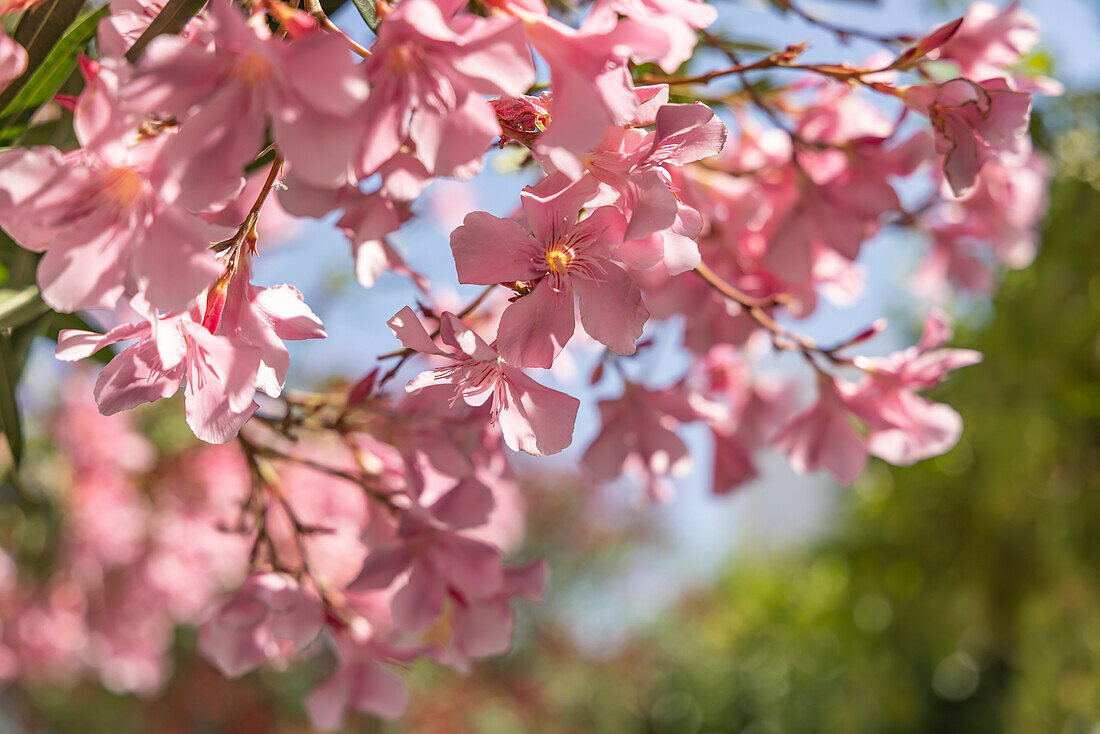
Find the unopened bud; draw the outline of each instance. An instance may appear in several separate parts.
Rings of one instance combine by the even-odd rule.
[[[78,54],[78,64],[82,75],[88,83],[97,76],[101,67],[98,62],[89,58],[83,54]]]
[[[317,28],[317,23],[308,13],[292,8],[280,0],[267,0],[265,7],[269,16],[273,18],[286,32],[291,40],[299,40],[313,31]]]
[[[228,290],[232,276],[232,269],[227,269],[225,273],[220,277],[210,289],[207,295],[206,305],[202,325],[212,334],[217,331],[226,302]]]

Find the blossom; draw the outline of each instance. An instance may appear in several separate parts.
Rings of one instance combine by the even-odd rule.
[[[618,25],[613,18],[595,16],[591,19],[597,27],[589,25],[574,29],[544,15],[524,14],[524,18],[528,39],[549,66],[552,92],[549,108],[550,120],[545,132],[538,137],[534,150],[555,169],[575,179],[583,173],[582,156],[599,144],[608,126],[620,126],[629,123],[638,111],[638,100],[627,68],[630,46],[622,43]]]
[[[10,82],[19,77],[24,73],[27,63],[27,55],[23,47],[0,30],[0,90],[7,86]]]
[[[936,151],[944,156],[944,173],[953,192],[958,196],[965,194],[973,185],[982,166],[991,158],[1020,152],[1030,117],[1031,94],[1013,91],[1004,79],[991,79],[979,82],[958,78],[938,85],[908,87],[902,94],[907,105],[930,118],[935,130]]]
[[[671,276],[695,267],[699,261],[698,249],[693,240],[703,227],[699,213],[679,200],[669,169],[719,154],[726,141],[726,128],[708,107],[700,104],[685,105],[661,105],[654,116],[655,131],[647,133],[631,128],[610,128],[600,146],[584,158],[587,171],[619,196],[616,204],[629,221],[622,237],[627,241],[616,253],[631,267],[643,269],[664,261]]]
[[[118,106],[116,73],[107,67],[86,61],[82,67],[88,82],[74,109],[74,129],[83,148],[67,155],[48,147],[0,151],[0,223],[25,249],[45,253],[36,275],[45,300],[58,311],[113,307],[129,285],[155,305],[170,310],[181,310],[215,278],[220,267],[208,248],[222,230],[170,204],[165,193],[164,172],[159,162],[163,139],[146,140],[140,137],[131,115]]]
[[[960,27],[954,35],[939,47],[938,59],[949,60],[958,64],[961,76],[970,79],[988,79],[1005,76],[1005,70],[1013,68],[1028,53],[1036,46],[1039,40],[1039,26],[1036,18],[1030,13],[1020,8],[1018,1],[999,7],[989,2],[979,1],[968,6]]]
[[[728,344],[717,344],[709,349],[699,365],[702,381],[702,395],[692,395],[692,405],[711,430],[713,442],[712,489],[715,493],[728,493],[756,477],[758,472],[754,454],[772,442],[778,429],[788,421],[793,411],[793,390],[790,382],[769,377],[756,377],[738,350]]]
[[[598,481],[607,481],[620,476],[629,457],[637,457],[646,477],[647,497],[654,499],[668,495],[662,484],[666,476],[684,476],[691,468],[691,457],[687,447],[676,431],[680,423],[694,421],[698,416],[689,404],[681,386],[677,385],[659,390],[652,390],[637,384],[625,382],[621,398],[599,402],[601,429],[582,457],[582,465]]]
[[[306,709],[314,725],[323,732],[338,729],[349,709],[391,720],[401,716],[408,704],[409,694],[400,678],[380,663],[385,662],[400,663],[410,661],[422,651],[418,648],[410,648],[376,642],[371,640],[361,641],[350,635],[336,635],[334,644],[338,662],[334,674],[310,693],[305,700]]]
[[[901,207],[892,183],[893,179],[908,176],[931,154],[931,146],[926,133],[918,133],[896,145],[888,143],[894,128],[872,105],[850,91],[827,87],[800,121],[798,131],[803,139],[824,144],[825,150],[792,152],[797,190],[796,198],[787,208],[780,204],[761,264],[792,287],[810,280],[820,258],[835,255],[853,262],[858,256],[863,242],[875,234],[884,215]],[[783,200],[785,191],[770,191],[770,196]]]
[[[362,592],[386,588],[402,575],[392,602],[394,625],[409,634],[423,632],[439,617],[448,597],[462,604],[485,598],[499,590],[503,579],[499,550],[493,546],[465,535],[461,531],[484,523],[492,506],[492,496],[489,489],[475,479],[461,481],[426,507],[416,504],[402,513],[395,544],[375,547],[368,556],[357,578],[348,585],[349,591]]]
[[[854,363],[865,372],[865,377],[852,391],[846,402],[851,412],[865,422],[868,430],[867,443],[869,452],[895,465],[909,465],[926,458],[943,454],[957,443],[962,430],[962,418],[952,407],[920,397],[917,392],[933,388],[945,379],[949,371],[981,362],[981,354],[973,350],[941,348],[951,337],[950,321],[940,312],[932,309],[927,316],[923,335],[918,345],[885,357],[873,358],[857,357]]]
[[[534,70],[525,46],[522,25],[514,18],[482,18],[465,12],[449,19],[435,0],[413,0],[401,3],[386,19],[364,69],[373,86],[361,120],[370,134],[365,140],[358,165],[362,173],[371,173],[397,153],[407,136],[414,141],[417,158],[436,176],[473,174],[486,150],[501,133],[493,110],[481,95],[485,94],[522,95],[534,80]]]
[[[547,581],[547,568],[544,562],[536,561],[522,567],[504,569],[500,589],[493,594],[461,604],[456,604],[452,611],[452,625],[453,629],[452,650],[459,660],[490,657],[505,653],[511,644],[512,633],[514,628],[514,615],[510,603],[513,599],[520,598],[530,601],[540,601]]]
[[[319,600],[303,589],[290,577],[275,572],[251,575],[233,597],[220,606],[200,628],[198,639],[198,649],[227,677],[236,678],[266,662],[292,657],[318,638],[325,623]]]
[[[349,162],[365,133],[357,118],[369,91],[365,79],[341,41],[306,19],[306,26],[292,43],[270,35],[259,14],[249,22],[226,0],[210,2],[205,28],[214,44],[208,45],[206,35],[189,39],[161,34],[147,47],[133,76],[122,91],[128,103],[138,109],[174,115],[182,124],[165,146],[164,161],[169,199],[196,210],[232,195],[240,187],[241,171],[259,152],[268,118],[278,148],[301,177],[319,186],[339,186],[349,179]]]
[[[289,364],[281,339],[316,338],[325,335],[319,321],[302,302],[300,294],[292,287],[255,288],[242,279],[229,287],[228,306],[222,304],[217,315],[227,317],[219,323],[216,318],[207,321],[197,306],[181,313],[163,314],[150,310],[148,304],[136,299],[133,304],[149,321],[121,325],[103,334],[77,330],[63,330],[58,337],[57,357],[69,361],[80,360],[113,343],[138,340],[112,359],[96,380],[95,395],[101,411],[108,415],[172,395],[183,385],[188,424],[200,439],[220,444],[234,437],[256,408],[253,398],[257,388],[278,396]]]
[[[530,292],[515,301],[503,312],[496,342],[505,361],[522,366],[548,367],[571,337],[575,327],[573,292],[577,292],[581,323],[588,334],[619,354],[632,354],[648,316],[640,291],[626,270],[611,260],[613,246],[622,241],[623,217],[613,206],[598,207],[586,218],[577,221],[581,204],[594,193],[594,186],[583,183],[558,190],[564,178],[557,175],[524,190],[521,196],[526,226],[482,212],[470,213],[450,238],[460,282],[486,285],[501,282],[527,282]]]
[[[857,432],[850,421],[843,396],[836,381],[823,374],[818,374],[818,400],[810,407],[792,418],[780,431],[774,439],[775,446],[786,454],[793,469],[799,473],[807,473],[822,468],[827,469],[843,484],[850,484],[864,471],[867,458],[867,450],[863,439]]]
[[[82,359],[111,344],[134,339],[139,340],[115,356],[101,372],[95,386],[95,397],[101,411],[107,415],[173,395],[183,384],[187,421],[197,437],[212,443],[222,443],[232,438],[257,408],[253,400],[262,358],[260,349],[211,334],[204,325],[197,308],[187,312],[163,316],[151,313],[149,322],[122,325],[102,334],[77,330],[63,330],[58,336],[57,357],[69,361]]]
[[[511,365],[452,313],[445,312],[441,318],[442,347],[435,344],[410,308],[405,307],[388,322],[391,329],[405,347],[421,353],[445,358],[449,364],[423,373],[408,383],[407,390],[411,392],[433,385],[444,384],[453,385],[455,398],[461,397],[467,405],[480,406],[491,399],[491,419],[498,423],[506,444],[512,449],[540,456],[557,453],[570,445],[579,400],[536,383],[521,370]]]

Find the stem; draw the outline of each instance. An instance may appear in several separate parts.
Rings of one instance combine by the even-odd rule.
[[[897,36],[884,36],[860,29],[837,25],[814,16],[804,10],[791,0],[784,0],[784,4],[787,10],[806,22],[816,26],[836,35],[840,41],[846,43],[852,37],[859,38],[881,44],[895,51],[897,44],[903,42],[903,37]]]
[[[277,153],[271,165],[267,178],[252,206],[233,237],[213,245],[212,249],[217,253],[230,251],[230,259],[237,257],[243,246],[254,234],[254,229],[258,220],[259,214],[275,185],[285,160],[281,153]]]
[[[835,364],[852,365],[852,360],[838,355],[839,350],[850,344],[852,340],[847,340],[836,346],[825,348],[818,346],[814,340],[809,337],[790,331],[779,324],[765,309],[779,305],[785,300],[783,296],[760,298],[749,296],[713,272],[705,264],[701,263],[694,271],[709,285],[724,297],[740,305],[750,317],[762,328],[771,333],[773,344],[777,349],[800,352],[809,359],[811,355],[820,355]]]
[[[322,8],[319,0],[304,0],[303,4],[306,12],[324,29],[329,32],[341,36],[357,55],[365,59],[371,56],[371,51],[358,43],[351,38],[342,30],[332,22]]]

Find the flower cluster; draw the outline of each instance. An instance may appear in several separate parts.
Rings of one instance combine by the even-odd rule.
[[[989,292],[1000,267],[1023,268],[1033,259],[1048,170],[1027,136],[1033,93],[1057,93],[1057,84],[1017,73],[1022,58],[1038,40],[1035,21],[1021,9],[975,3],[965,17],[919,38],[879,37],[892,50],[862,65],[802,63],[803,44],[743,62],[738,45],[708,31],[718,13],[700,0],[595,0],[574,16],[549,11],[541,0],[378,0],[369,49],[344,34],[313,1],[296,10],[278,0],[212,0],[176,34],[164,33],[156,0],[113,0],[90,57],[79,57],[83,91],[55,102],[71,114],[71,144],[0,150],[0,227],[37,260],[39,295],[57,313],[98,311],[111,329],[62,329],[55,354],[72,362],[120,344],[92,388],[100,411],[108,416],[182,392],[188,426],[212,447],[179,458],[180,470],[147,498],[135,488],[151,449],[118,418],[101,426],[78,400],[66,408],[65,448],[73,469],[68,571],[35,590],[0,572],[0,598],[16,620],[0,642],[0,675],[71,674],[92,670],[113,690],[146,691],[161,685],[172,626],[199,624],[198,649],[228,677],[330,648],[337,668],[305,701],[317,725],[334,729],[348,710],[397,717],[407,697],[395,668],[421,656],[458,668],[508,649],[514,599],[538,600],[547,579],[543,565],[506,565],[521,531],[522,507],[506,449],[544,457],[571,447],[581,402],[545,383],[583,365],[607,397],[598,403],[600,427],[579,464],[597,482],[640,472],[649,498],[662,500],[693,459],[679,427],[702,422],[713,442],[713,490],[726,493],[756,477],[759,453],[778,449],[799,473],[825,469],[847,484],[862,474],[869,454],[901,466],[941,454],[958,442],[963,422],[954,410],[920,395],[981,355],[948,347],[950,320],[931,308],[919,345],[881,358],[854,353],[886,326],[879,321],[825,347],[791,326],[825,299],[848,304],[864,287],[860,252],[884,228],[910,228],[931,244],[913,281],[925,295],[944,303],[956,289]],[[326,338],[325,327],[294,285],[255,285],[253,262],[264,254],[270,217],[286,214],[331,222],[347,238],[359,282],[370,288],[387,270],[413,279],[425,298],[386,320],[400,345],[347,392],[305,394],[284,390],[290,364],[286,341]],[[391,242],[433,180],[477,176],[493,147],[514,149],[528,180],[510,217],[470,211],[448,240],[458,283],[485,288],[466,308],[444,303]],[[767,353],[798,353],[813,377],[817,398],[801,409],[795,380],[766,366]],[[17,83],[29,60],[15,40],[0,35],[0,84]],[[689,366],[661,385],[647,356],[674,347]],[[729,66],[679,76],[703,46],[728,59]],[[76,638],[102,637],[91,659],[65,653]],[[799,83],[756,84],[770,69],[801,75]],[[412,360],[423,363],[401,389],[392,382]]]

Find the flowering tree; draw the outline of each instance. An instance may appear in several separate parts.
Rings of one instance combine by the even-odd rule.
[[[106,417],[182,391],[187,424],[207,445],[153,471],[153,448],[127,422],[89,413],[77,390],[67,397],[56,430],[74,481],[66,509],[72,519],[56,573],[36,588],[21,581],[9,559],[0,581],[7,625],[0,643],[2,676],[71,676],[92,670],[114,691],[150,691],[162,683],[171,627],[197,623],[199,650],[228,677],[329,649],[338,665],[304,702],[318,727],[335,728],[348,710],[398,717],[407,699],[397,670],[421,657],[460,669],[510,647],[513,601],[541,597],[547,569],[503,562],[520,529],[518,493],[508,452],[547,456],[571,446],[580,401],[545,384],[564,353],[595,353],[589,381],[619,388],[620,397],[598,403],[601,427],[579,463],[596,482],[634,473],[657,500],[692,460],[678,426],[701,421],[714,439],[713,490],[727,493],[757,475],[757,454],[776,448],[799,473],[826,470],[846,484],[860,476],[870,455],[903,466],[946,452],[961,435],[960,414],[921,395],[981,355],[950,347],[951,321],[933,307],[918,345],[884,357],[857,353],[886,323],[852,324],[852,338],[822,345],[796,327],[824,298],[847,303],[862,290],[861,247],[886,226],[920,232],[931,244],[913,282],[934,301],[956,289],[989,292],[999,267],[1023,268],[1035,254],[1034,226],[1044,210],[1047,165],[1026,136],[1033,93],[1057,93],[1057,83],[1016,71],[1038,37],[1035,19],[1016,7],[975,3],[963,18],[919,36],[882,36],[821,21],[790,0],[773,0],[776,10],[844,40],[860,36],[882,47],[870,60],[803,61],[807,43],[761,52],[713,28],[717,11],[699,0],[598,0],[570,12],[533,0],[354,0],[374,38],[365,48],[333,23],[317,0],[232,3],[227,0],[122,0],[81,14],[82,0],[48,0],[4,9],[21,13],[11,38],[0,36],[0,138],[16,146],[0,151],[0,225],[8,234],[8,279],[0,309],[0,415],[16,464],[23,445],[13,393],[31,335],[52,333],[60,360],[107,358],[91,392]],[[414,280],[422,298],[386,320],[399,344],[345,391],[283,392],[290,364],[286,341],[325,338],[324,326],[293,285],[257,286],[250,281],[274,216],[333,220],[350,242],[358,281],[368,288],[387,269]],[[458,283],[484,287],[465,307],[447,303],[389,242],[434,179],[474,177],[494,147],[519,150],[527,181],[510,218],[471,211],[449,237]],[[673,384],[650,384],[631,363],[661,341],[684,350],[691,365]],[[801,406],[790,374],[767,368],[767,352],[800,354],[816,396]],[[86,656],[57,641],[94,633],[99,644]],[[155,472],[152,500],[137,490]],[[59,93],[71,72],[75,95]]]

